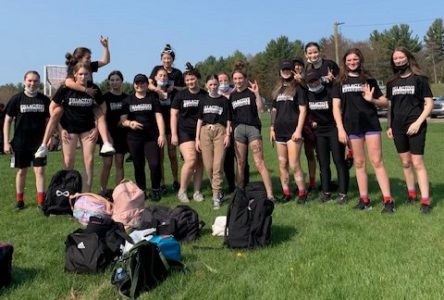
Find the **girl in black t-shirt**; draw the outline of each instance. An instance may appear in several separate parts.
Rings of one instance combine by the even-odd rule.
[[[61,86],[53,97],[51,105],[55,110],[63,107],[63,114],[60,120],[62,129],[61,133],[64,165],[64,169],[73,169],[75,162],[77,144],[80,142],[83,155],[83,164],[84,170],[82,178],[83,183],[82,188],[85,193],[91,191],[93,177],[94,155],[95,146],[98,134],[95,122],[95,116],[93,110],[94,106],[103,104],[103,99],[100,90],[96,85],[97,92],[93,98],[85,92],[80,92],[67,87]],[[88,81],[90,77],[91,69],[89,64],[79,63],[73,68],[74,80],[86,88]],[[51,120],[56,116],[51,115]]]
[[[167,144],[167,148],[170,165],[173,178],[173,190],[177,192],[179,188],[178,177],[178,162],[177,155],[176,146],[171,144],[171,128],[170,123],[171,107],[171,103],[175,93],[175,90],[171,90],[170,87],[171,82],[169,80],[167,71],[163,68],[159,68],[156,73],[154,78],[155,80],[156,91],[158,94],[161,107],[162,114],[165,124],[165,129]],[[162,174],[161,183],[161,192],[166,193],[165,177],[164,170],[164,152],[162,148],[161,153],[161,170]]]
[[[209,75],[206,80],[206,85],[208,92],[199,102],[198,113],[198,119],[196,131],[196,143],[195,141],[196,150],[202,154],[203,163],[211,183],[213,195],[212,200],[214,209],[219,209],[223,198],[222,189],[224,171],[223,170],[225,151],[230,143],[230,135],[231,117],[230,106],[226,98],[218,93],[218,89],[219,83],[216,75]]]
[[[165,143],[165,127],[157,94],[148,90],[148,78],[142,74],[137,74],[133,80],[134,94],[124,99],[122,109],[121,121],[122,125],[129,128],[127,135],[127,139],[129,151],[133,159],[133,163],[136,182],[139,188],[146,192],[145,158],[148,162],[151,174],[152,198],[153,201],[159,201],[161,197],[160,188],[161,171],[160,160],[160,151]]]
[[[369,159],[374,169],[377,180],[383,196],[384,206],[382,212],[386,212],[390,213],[394,212],[394,203],[391,196],[390,189],[389,178],[382,159],[381,127],[378,119],[376,106],[387,106],[387,100],[381,92],[377,83],[364,68],[364,58],[360,50],[356,48],[352,48],[347,51],[343,57],[343,67],[337,83],[332,89],[333,107],[334,118],[338,129],[338,140],[345,145],[349,140],[354,156],[354,164],[356,171],[356,175],[360,196],[360,201],[354,208],[363,210],[371,208],[371,203],[368,194],[368,175],[366,169],[366,165],[365,148],[367,148]]]
[[[279,170],[283,196],[280,200],[281,203],[285,203],[291,200],[291,191],[289,185],[290,178],[289,173],[289,167],[293,175],[298,191],[298,204],[304,204],[306,199],[306,192],[303,172],[300,163],[300,156],[303,142],[302,133],[303,126],[306,114],[306,92],[294,78],[292,72],[294,68],[292,61],[283,61],[279,73],[280,77],[272,93],[272,104],[271,115],[272,123],[270,129],[270,138],[271,142],[276,144],[279,164]]]
[[[179,69],[172,67],[175,59],[175,53],[172,49],[170,44],[166,44],[165,48],[163,50],[160,55],[162,64],[154,67],[149,78],[149,89],[159,93],[163,93],[162,88],[156,85],[156,81],[155,77],[159,69],[166,69],[168,76],[168,83],[167,92],[173,95],[173,98],[175,92],[182,90],[185,85],[184,82],[184,78],[182,73]]]
[[[327,90],[331,89],[334,80],[339,73],[339,66],[333,61],[322,57],[319,44],[315,42],[310,42],[305,45],[304,50],[305,56],[307,63],[305,66],[305,72],[306,72],[312,69],[316,70],[320,75],[322,84]],[[309,190],[313,189],[315,185],[316,167],[315,150],[316,144],[313,132],[310,126],[307,122],[311,121],[309,114],[306,119],[306,123],[303,130],[305,155],[307,159],[310,179],[309,186]]]
[[[336,167],[339,189],[338,204],[345,204],[347,200],[347,196],[349,179],[349,170],[345,162],[345,145],[339,142],[338,137],[338,133],[334,119],[332,110],[332,98],[329,90],[325,88],[321,81],[321,76],[317,69],[311,69],[306,72],[305,80],[308,88],[308,109],[311,117],[310,124],[315,134],[316,142],[316,149],[320,167],[321,188],[320,197],[321,202],[325,202],[330,200],[332,190],[331,185],[330,156],[332,156]]]
[[[200,100],[206,93],[199,88],[198,81],[200,78],[200,73],[189,63],[187,63],[187,69],[184,73],[184,79],[187,88],[176,93],[171,106],[171,144],[178,145],[184,161],[181,171],[180,178],[180,187],[177,195],[180,202],[186,203],[189,202],[187,194],[187,188],[191,179],[193,179],[194,190],[193,197],[195,201],[200,202],[204,200],[201,190],[201,186],[203,173],[203,166],[201,154],[197,152],[195,146],[196,130],[198,115],[198,107]]]
[[[115,152],[114,158],[115,164],[115,182],[117,186],[124,178],[124,155],[128,152],[128,148],[126,138],[126,128],[123,128],[120,122],[120,117],[123,113],[122,108],[122,102],[128,95],[122,92],[123,74],[119,71],[112,71],[108,76],[108,83],[111,90],[103,95],[104,102],[106,106],[106,121],[109,132],[114,142]],[[113,163],[113,155],[102,155],[103,164],[100,179],[101,191],[106,192],[107,190],[107,186],[111,168]]]
[[[7,104],[3,129],[4,145],[4,153],[8,154],[12,154],[11,166],[17,168],[16,179],[16,209],[19,210],[25,208],[24,201],[24,195],[27,171],[32,164],[35,175],[35,184],[37,192],[37,202],[39,207],[41,206],[45,197],[45,174],[46,158],[34,158],[34,153],[39,146],[43,136],[45,126],[49,117],[49,104],[50,100],[44,95],[38,92],[40,81],[40,75],[35,71],[28,71],[24,76],[24,91],[13,96]],[[14,135],[11,143],[9,137],[12,121],[14,121]]]
[[[429,182],[426,168],[423,159],[427,127],[426,119],[431,113],[433,106],[433,97],[428,80],[423,74],[417,63],[415,58],[407,48],[399,47],[393,51],[391,58],[391,64],[394,74],[387,84],[387,97],[390,101],[389,114],[389,124],[387,132],[388,136],[393,139],[401,160],[408,192],[408,197],[407,204],[412,204],[416,203],[417,195],[416,195],[414,171],[415,171],[419,188],[421,192],[421,211],[428,214],[431,210],[429,196]]]
[[[244,172],[246,162],[248,158],[247,153],[248,146],[251,149],[256,167],[262,178],[269,199],[274,201],[271,178],[264,161],[263,152],[263,145],[261,131],[261,124],[258,112],[264,112],[264,105],[259,92],[259,88],[256,82],[248,81],[244,62],[237,62],[232,75],[233,82],[235,86],[235,90],[230,94],[230,100],[233,111],[233,121],[237,163],[237,180],[240,187],[245,187]]]
[[[100,41],[104,49],[102,58],[98,61],[91,61],[91,50],[84,47],[77,47],[72,54],[68,53],[65,55],[67,68],[67,76],[65,80],[65,86],[73,90],[86,93],[91,97],[95,97],[99,91],[93,86],[92,73],[98,71],[98,68],[107,65],[110,61],[110,56],[108,44],[108,38],[101,36]],[[115,150],[111,142],[105,119],[106,108],[105,105],[94,107],[94,111],[97,121],[97,127],[103,142],[103,145],[101,149],[101,154],[113,154]],[[48,150],[46,146],[56,127],[63,113],[63,108],[61,107],[54,108],[50,107],[51,118],[45,132],[44,138],[42,143],[35,155],[37,157],[42,157],[46,156]],[[90,77],[86,86],[77,83],[74,79],[73,74],[74,76],[73,70],[77,63],[89,64],[91,71]]]

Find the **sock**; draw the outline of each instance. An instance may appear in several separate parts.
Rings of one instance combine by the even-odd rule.
[[[298,196],[300,197],[305,196],[305,189],[299,189],[298,192]]]
[[[408,197],[412,199],[416,199],[417,198],[417,194],[415,189],[411,190],[408,190]]]
[[[383,196],[384,205],[386,203],[390,203],[392,200],[391,196]]]
[[[37,197],[37,201],[39,205],[42,204],[45,198],[45,192],[38,192]]]
[[[16,197],[17,202],[23,202],[24,200],[24,193],[18,193],[17,192]]]
[[[422,197],[421,200],[421,204],[424,205],[430,205],[430,202],[428,197]]]
[[[283,195],[286,196],[290,196],[291,194],[288,188],[284,189],[283,190]]]
[[[309,186],[313,188],[315,185],[315,177],[310,177],[309,182]]]
[[[367,203],[365,204],[369,203],[369,200],[368,195],[360,195],[360,199],[365,203]]]

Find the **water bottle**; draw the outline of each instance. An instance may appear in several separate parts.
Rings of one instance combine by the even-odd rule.
[[[120,284],[126,279],[127,275],[126,271],[123,268],[119,267],[116,271],[115,278],[115,282],[118,284]]]
[[[14,152],[11,156],[10,165],[11,168],[15,168],[15,156]]]

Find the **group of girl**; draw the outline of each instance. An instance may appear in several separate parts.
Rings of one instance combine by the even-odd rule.
[[[343,57],[341,69],[332,60],[322,59],[319,44],[311,42],[305,46],[306,63],[299,58],[282,62],[277,83],[272,93],[270,140],[276,146],[283,197],[276,200],[273,191],[271,178],[265,163],[259,113],[265,110],[257,82],[248,79],[245,63],[238,62],[230,75],[224,72],[208,76],[205,81],[206,90],[199,88],[200,72],[189,63],[184,73],[172,66],[176,55],[168,44],[160,54],[162,64],[153,69],[149,78],[143,74],[135,75],[133,82],[133,93],[129,96],[122,92],[123,74],[118,71],[111,72],[108,77],[111,90],[103,96],[92,80],[91,74],[110,60],[107,38],[101,38],[105,50],[101,61],[91,63],[91,52],[85,48],[78,48],[68,59],[68,76],[64,86],[59,89],[49,105],[49,100],[37,92],[39,77],[37,72],[32,71],[25,74],[25,91],[13,97],[8,105],[4,131],[6,153],[15,152],[17,175],[17,209],[24,208],[23,193],[26,170],[31,164],[35,167],[39,205],[44,197],[44,184],[43,167],[46,163],[46,145],[53,130],[60,122],[65,170],[74,168],[75,151],[78,141],[82,146],[84,167],[83,190],[90,192],[93,178],[94,150],[98,132],[102,139],[103,167],[100,182],[102,190],[106,190],[113,158],[116,166],[116,184],[124,178],[123,157],[128,150],[133,159],[135,182],[146,193],[145,160],[148,162],[151,174],[151,199],[158,202],[165,190],[162,147],[166,146],[173,177],[173,187],[180,202],[190,202],[187,192],[188,184],[193,181],[193,201],[204,201],[201,189],[204,168],[211,183],[213,209],[219,209],[224,195],[222,189],[225,174],[233,190],[233,156],[236,158],[236,184],[242,188],[248,180],[247,160],[249,150],[263,182],[269,199],[282,203],[291,201],[290,172],[297,188],[297,203],[304,204],[314,183],[316,164],[314,150],[319,161],[321,182],[320,201],[325,202],[332,198],[330,154],[337,169],[338,187],[338,203],[346,204],[349,181],[349,170],[345,161],[345,150],[347,146],[353,151],[357,182],[360,196],[356,209],[371,209],[365,153],[366,149],[383,197],[384,207],[382,212],[394,213],[394,204],[390,190],[389,178],[382,159],[381,130],[376,108],[389,106],[388,137],[393,138],[402,163],[408,192],[408,204],[416,204],[415,170],[421,195],[421,212],[430,213],[429,183],[423,159],[426,130],[426,119],[432,108],[432,96],[427,79],[422,73],[413,55],[402,46],[394,50],[391,59],[394,76],[387,82],[387,98],[382,94],[377,83],[365,68],[363,55],[359,49],[349,49]],[[36,117],[36,112],[20,108],[31,100],[41,102],[38,119],[44,122],[50,116],[45,132],[28,119]],[[301,150],[304,143],[309,165],[310,180],[308,189],[300,161]],[[34,140],[23,148],[23,136],[32,131]],[[12,148],[9,142],[10,124],[16,118]],[[183,157],[183,165],[179,175],[176,145]],[[38,139],[44,140],[39,148]],[[227,169],[226,161],[232,163]]]

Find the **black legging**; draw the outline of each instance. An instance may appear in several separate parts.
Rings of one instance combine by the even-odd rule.
[[[128,148],[133,160],[134,171],[136,183],[138,187],[144,191],[146,191],[145,159],[145,157],[148,162],[149,168],[150,168],[151,186],[154,191],[160,189],[161,174],[160,155],[160,149],[158,146],[156,141],[136,141],[128,139]]]
[[[236,185],[235,182],[235,142],[234,138],[233,133],[231,133],[230,138],[230,145],[226,150],[224,164],[224,168],[225,178],[227,181],[229,187],[229,191],[234,191]],[[249,183],[249,168],[248,159],[247,161],[244,170],[244,178],[245,184]],[[248,156],[248,148],[247,150],[247,158]]]
[[[339,193],[347,194],[349,181],[349,170],[345,163],[345,145],[344,145],[338,141],[338,134],[336,128],[331,128],[328,132],[324,132],[316,135],[316,149],[319,161],[320,169],[322,192],[330,192],[331,171],[330,170],[330,153],[332,154],[333,160],[336,165],[339,189]]]

